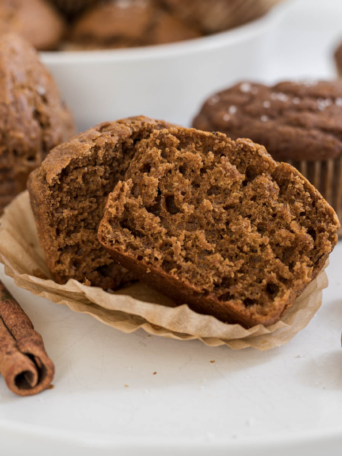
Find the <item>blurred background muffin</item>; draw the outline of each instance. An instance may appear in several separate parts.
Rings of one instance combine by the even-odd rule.
[[[189,0],[160,0],[161,4],[165,6],[170,11],[186,22],[196,27],[206,34],[217,33],[241,25],[258,18],[265,14],[276,4],[283,0]]]
[[[14,32],[22,35],[38,50],[83,50],[121,48],[169,43],[187,40],[233,28],[265,15],[275,4],[285,0],[89,0],[0,0],[0,33]]]
[[[74,24],[69,35],[67,49],[93,49],[122,48],[174,42],[195,38],[202,36],[198,31],[162,9],[152,0],[112,0],[100,4],[86,11]]]
[[[68,20],[72,19],[76,16],[84,11],[88,7],[100,3],[101,0],[49,0]]]
[[[179,19],[171,14],[161,10],[157,10],[150,30],[147,34],[147,39],[146,44],[163,44],[188,40],[200,37],[202,34],[199,30],[189,24],[184,23]]]
[[[39,166],[51,149],[60,143],[69,139],[76,132],[72,116],[62,100],[55,82],[50,74],[40,61],[36,52],[27,42],[17,35],[13,34],[0,35],[0,214],[13,197],[25,189],[28,176],[31,171]]]
[[[0,0],[0,34],[4,33],[13,32],[19,34],[34,46],[38,50],[52,50],[57,48],[63,36],[65,29],[64,21],[52,5],[44,0]]]

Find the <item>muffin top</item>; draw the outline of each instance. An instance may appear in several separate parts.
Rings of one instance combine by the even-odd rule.
[[[35,47],[37,50],[51,50],[57,47],[64,33],[64,23],[62,19],[51,5],[43,0],[2,0],[0,3],[0,34],[12,32],[19,34]]]
[[[199,37],[200,33],[190,26],[187,26],[175,17],[159,8],[152,0],[114,0],[97,5],[88,11],[78,20],[75,23],[69,37],[70,42],[77,48],[121,48],[165,43],[179,41]],[[68,45],[67,48],[73,47]]]
[[[14,169],[15,175],[35,168],[52,148],[71,137],[74,133],[75,129],[72,117],[62,100],[55,82],[50,74],[40,61],[35,50],[19,36],[14,34],[0,36],[0,167]]]
[[[193,127],[209,131],[221,131],[233,139],[245,137],[265,146],[270,154],[277,160],[305,160],[309,161],[324,160],[339,157],[342,153],[342,81],[308,81],[304,82],[282,82],[274,86],[268,86],[247,82],[243,82],[210,97],[204,104],[200,112],[194,120]]]

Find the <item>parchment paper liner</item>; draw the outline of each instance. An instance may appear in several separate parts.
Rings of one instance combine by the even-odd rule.
[[[6,274],[14,278],[16,285],[34,294],[48,299],[55,303],[67,305],[73,311],[88,314],[108,325],[127,333],[143,328],[146,332],[156,335],[181,340],[199,339],[211,346],[227,345],[234,349],[253,347],[259,350],[267,350],[287,343],[308,324],[321,305],[322,301],[322,290],[328,286],[327,275],[322,271],[316,280],[312,282],[277,324],[267,327],[259,325],[248,330],[238,325],[225,324],[212,317],[195,313],[186,305],[176,307],[172,301],[139,283],[112,294],[108,293],[101,289],[87,286],[73,280],[64,285],[59,285],[47,277],[51,277],[44,260],[44,256],[38,240],[34,219],[29,203],[28,192],[23,192],[7,208],[1,221],[0,232],[0,258],[5,267]]]

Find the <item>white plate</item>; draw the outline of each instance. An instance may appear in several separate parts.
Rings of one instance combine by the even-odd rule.
[[[250,349],[236,352],[223,347],[212,349],[197,341],[181,342],[148,336],[142,330],[128,336],[101,324],[90,317],[73,313],[68,309],[35,297],[17,288],[1,272],[0,277],[30,316],[44,339],[48,351],[56,365],[55,388],[35,397],[19,398],[10,393],[0,378],[0,454],[6,456],[22,455],[123,456],[185,456],[220,455],[239,456],[322,456],[340,456],[342,445],[342,351],[340,345],[342,322],[342,241],[332,255],[328,271],[330,286],[324,293],[323,306],[311,323],[286,346],[262,353]],[[332,77],[333,66],[327,56],[337,39],[342,8],[341,0],[304,0],[296,8],[296,16],[288,16],[279,31],[275,46],[281,51],[273,58],[274,70],[266,77],[279,80],[282,76]]]
[[[56,365],[55,388],[35,397],[20,398],[7,391],[4,381],[0,380],[0,450],[3,455],[21,455],[29,448],[35,456],[51,455],[98,456],[113,454],[153,456],[176,455],[208,455],[217,456],[225,454],[232,456],[284,456],[290,454],[305,456],[340,455],[342,444],[341,404],[342,400],[342,351],[340,345],[342,322],[342,241],[332,255],[328,271],[330,286],[324,293],[324,304],[309,326],[299,334],[286,346],[266,352],[259,352],[252,349],[234,351],[224,347],[213,349],[198,341],[184,342],[148,336],[143,330],[127,335],[108,327],[85,315],[72,313],[69,309],[32,296],[28,293],[15,287],[7,277],[4,282],[33,320],[38,331],[42,334],[48,351]]]

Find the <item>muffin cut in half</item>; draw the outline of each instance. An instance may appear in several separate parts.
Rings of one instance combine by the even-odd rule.
[[[334,211],[311,184],[292,166],[274,161],[264,148],[248,140],[240,139],[235,142],[220,133],[213,134],[190,129],[173,128],[153,132],[149,138],[140,142],[124,180],[119,182],[109,197],[99,231],[99,240],[116,261],[137,275],[142,281],[181,304],[186,303],[195,311],[212,315],[225,322],[237,322],[248,328],[257,324],[269,325],[279,320],[283,312],[292,305],[295,299],[318,274],[337,241],[338,220]]]
[[[73,139],[55,148],[37,170],[31,174],[28,185],[29,193],[38,231],[39,239],[45,254],[47,264],[55,280],[59,283],[64,283],[71,278],[87,284],[101,287],[105,289],[114,289],[132,280],[133,275],[114,262],[97,240],[97,229],[103,214],[108,194],[112,191],[118,180],[123,178],[138,145],[143,138],[148,138],[154,129],[167,128],[169,124],[142,117],[137,117],[114,122],[103,123],[77,136]]]

